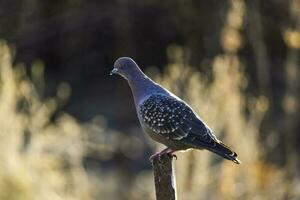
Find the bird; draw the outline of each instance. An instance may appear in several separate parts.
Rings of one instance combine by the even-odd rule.
[[[178,151],[183,151],[191,149],[208,150],[216,154],[237,164],[241,163],[237,154],[215,136],[210,128],[203,121],[193,109],[184,101],[151,79],[145,74],[141,70],[134,60],[129,57],[120,57],[115,61],[114,66],[109,75],[117,74],[126,79],[131,89],[138,118],[143,131],[151,137],[154,140],[166,146],[166,148],[156,153],[150,157],[151,162],[157,155],[160,158],[164,153],[176,157],[175,152]]]

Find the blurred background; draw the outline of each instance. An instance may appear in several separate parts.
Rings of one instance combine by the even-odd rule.
[[[66,200],[120,200],[154,199],[154,184],[151,164],[148,160],[149,156],[162,147],[147,138],[139,127],[130,90],[125,80],[117,76],[108,76],[116,57],[125,56],[133,57],[146,74],[188,102],[210,126],[217,136],[236,151],[243,163],[238,166],[206,151],[192,151],[177,154],[176,170],[178,197],[185,200],[216,199],[300,199],[300,145],[300,114],[299,110],[300,76],[300,0],[259,1],[229,0],[224,1],[214,0],[171,0],[162,1],[156,0],[135,1],[131,0],[109,0],[94,1],[72,0],[67,1],[39,0],[1,0],[0,8],[0,200]]]

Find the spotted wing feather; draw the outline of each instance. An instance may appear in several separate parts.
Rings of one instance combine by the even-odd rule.
[[[228,147],[218,140],[211,131],[201,120],[193,111],[192,109],[183,102],[173,97],[160,94],[153,94],[144,101],[140,107],[139,113],[143,122],[153,133],[158,134],[168,139],[175,141],[180,142],[193,148],[205,148],[227,159],[239,164],[240,162],[237,158],[237,154]]]
[[[194,113],[191,108],[181,101],[173,97],[160,94],[154,94],[144,101],[140,107],[140,115],[142,120],[145,125],[155,133],[163,136],[169,139],[175,140],[182,141],[186,143],[191,143],[195,140],[200,140],[204,144],[212,146],[217,142],[217,140],[210,130]]]

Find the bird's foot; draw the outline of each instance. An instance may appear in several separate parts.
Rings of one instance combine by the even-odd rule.
[[[166,154],[171,157],[174,157],[177,161],[177,156],[174,154],[172,154],[176,151],[169,148],[167,148],[150,156],[149,160],[152,162],[154,161],[152,160],[156,157],[158,157],[158,158],[161,163],[161,156],[165,154]]]

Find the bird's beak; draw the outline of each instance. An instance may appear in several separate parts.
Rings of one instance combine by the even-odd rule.
[[[110,75],[117,74],[118,74],[118,69],[117,68],[113,68],[111,72],[110,71]]]

